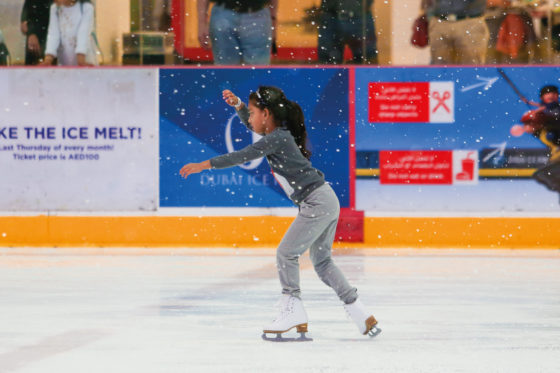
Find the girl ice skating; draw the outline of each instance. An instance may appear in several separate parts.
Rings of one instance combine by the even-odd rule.
[[[251,130],[263,136],[259,141],[238,151],[223,155],[198,163],[188,163],[180,169],[181,176],[186,178],[191,174],[212,168],[219,169],[239,165],[265,156],[277,180],[290,199],[299,207],[299,213],[286,233],[277,249],[277,266],[282,290],[279,315],[263,329],[263,338],[267,340],[311,340],[305,337],[308,325],[308,318],[301,299],[298,258],[308,249],[315,270],[322,281],[333,289],[344,304],[344,307],[363,335],[375,336],[380,332],[375,318],[366,309],[358,297],[356,288],[352,287],[332,260],[331,251],[340,210],[338,198],[329,184],[325,182],[324,174],[312,166],[309,160],[311,154],[306,145],[307,136],[302,109],[298,104],[287,99],[283,92],[275,87],[260,86],[257,91],[250,94],[247,107],[238,97],[228,90],[223,91],[223,97],[228,105],[235,107],[243,123]],[[302,335],[297,339],[285,339],[282,334],[294,328]],[[266,334],[276,334],[276,338],[269,338]]]

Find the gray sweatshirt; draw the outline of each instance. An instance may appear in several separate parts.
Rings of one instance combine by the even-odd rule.
[[[265,156],[277,181],[291,200],[297,205],[313,191],[325,183],[324,174],[312,166],[310,161],[303,156],[289,130],[284,128],[276,128],[275,130],[264,136],[257,142],[238,151],[218,156],[210,159],[211,168],[220,169],[239,165]],[[248,122],[249,114],[245,105],[238,113],[243,123],[252,130]]]

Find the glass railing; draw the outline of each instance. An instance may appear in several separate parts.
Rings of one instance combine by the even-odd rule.
[[[460,64],[557,64],[560,60],[560,0],[473,0],[470,10],[447,9],[437,0],[395,0],[391,1],[355,0],[256,0],[247,2],[230,0],[95,0],[95,34],[102,65],[166,65],[199,64],[245,65],[334,64],[395,65]],[[29,30],[24,34],[24,11],[21,0],[3,0],[0,6],[0,31],[4,33],[0,43],[0,64],[24,65],[30,49]],[[424,37],[433,39],[425,46],[413,45],[412,41],[424,32]],[[423,14],[428,15],[423,29],[415,29],[417,18]],[[452,36],[458,32],[464,37],[458,38]],[[39,47],[44,53],[45,41]]]

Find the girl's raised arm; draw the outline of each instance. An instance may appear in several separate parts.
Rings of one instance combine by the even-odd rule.
[[[241,105],[244,105],[240,98],[234,94],[234,93],[229,90],[224,90],[222,93],[224,101],[229,105],[237,109],[238,111],[241,107]]]

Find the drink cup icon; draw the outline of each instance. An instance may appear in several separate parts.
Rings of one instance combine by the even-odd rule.
[[[467,158],[461,160],[462,169],[463,170],[456,175],[456,179],[462,181],[469,181],[473,180],[474,172],[475,160],[468,158],[475,152],[470,152],[467,154]]]

